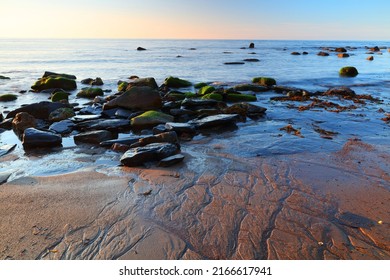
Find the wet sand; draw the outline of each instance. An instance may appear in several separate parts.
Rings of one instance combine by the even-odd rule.
[[[188,152],[184,163],[173,168],[122,168],[119,172],[106,175],[90,169],[63,175],[40,177],[23,177],[0,185],[0,259],[390,259],[390,214],[388,206],[390,202],[390,155],[360,141],[350,140],[340,151],[331,154],[310,152],[293,155],[247,158],[240,158],[226,152],[225,147],[216,145],[201,149],[182,149]]]

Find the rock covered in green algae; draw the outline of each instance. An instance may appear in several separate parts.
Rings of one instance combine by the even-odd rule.
[[[54,93],[51,98],[51,99],[52,102],[56,102],[63,101],[63,100],[68,101],[69,97],[69,93],[63,91],[59,91],[59,92]]]
[[[45,90],[49,89],[60,88],[64,90],[73,90],[77,88],[76,80],[76,76],[67,74],[59,74],[52,72],[45,72],[43,76],[39,79],[31,86],[32,90],[39,92]]]
[[[1,94],[0,97],[0,102],[6,102],[13,101],[17,99],[17,95],[13,94]]]
[[[227,94],[226,98],[228,102],[240,102],[244,101],[251,102],[257,101],[257,100],[256,96],[249,94]]]
[[[201,99],[207,100],[212,99],[210,100],[223,101],[223,96],[221,94],[217,93],[209,93],[204,95],[203,95]]]
[[[188,87],[192,85],[192,83],[186,80],[185,80],[175,77],[169,76],[171,77],[167,77],[164,82],[164,85],[169,87],[174,88]]]
[[[351,66],[349,66],[341,68],[339,72],[340,76],[347,77],[355,77],[359,74],[357,69],[356,68]]]
[[[173,116],[157,111],[153,110],[152,110],[151,110],[131,119],[131,125],[133,128],[140,129],[151,127],[155,126],[159,124],[164,124],[168,122],[173,122],[174,118]]]
[[[59,108],[50,113],[49,117],[49,121],[56,122],[57,122],[71,118],[74,116],[75,116],[75,114],[72,108]]]
[[[77,92],[77,97],[86,98],[95,98],[97,96],[103,96],[104,94],[103,90],[100,88],[94,88],[90,87],[92,88],[83,88],[78,94]]]
[[[260,85],[270,87],[276,85],[276,80],[272,78],[268,77],[256,77],[252,79],[252,82]]]
[[[213,86],[209,86],[208,85],[204,86],[200,88],[198,93],[200,94],[198,95],[204,95],[209,94],[215,91],[215,88]]]

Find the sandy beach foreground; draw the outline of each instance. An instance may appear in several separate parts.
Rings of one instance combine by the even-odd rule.
[[[167,169],[155,168],[143,169],[123,167],[119,174],[102,174],[91,169],[63,175],[40,177],[23,177],[0,185],[0,259],[390,259],[390,215],[388,206],[390,202],[390,155],[360,141],[350,139],[339,152],[331,154],[308,153],[285,156],[239,158],[225,153],[217,146],[197,152],[202,154],[201,158],[189,150],[185,162],[177,167]]]

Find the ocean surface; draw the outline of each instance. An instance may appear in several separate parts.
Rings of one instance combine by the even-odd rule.
[[[389,124],[381,120],[390,110],[390,51],[390,42],[356,41],[270,41],[220,40],[63,40],[0,39],[0,75],[10,77],[10,80],[0,80],[0,94],[11,93],[18,95],[18,100],[14,102],[0,103],[0,110],[4,115],[8,111],[21,105],[49,99],[48,95],[29,92],[30,86],[46,71],[77,75],[78,89],[84,87],[79,83],[82,79],[100,77],[104,80],[103,89],[112,90],[111,94],[116,92],[118,80],[127,80],[129,76],[152,77],[160,84],[169,76],[176,76],[195,83],[204,82],[227,86],[243,83],[250,83],[253,77],[266,76],[275,78],[279,85],[295,87],[313,91],[324,91],[331,87],[342,86],[349,86],[358,94],[369,94],[384,101],[380,103],[369,103],[354,110],[337,113],[321,110],[310,110],[301,112],[286,105],[293,103],[271,101],[270,97],[277,95],[273,92],[259,93],[255,104],[268,108],[266,117],[257,121],[249,120],[245,123],[240,123],[238,130],[221,133],[198,135],[195,140],[206,138],[213,144],[233,150],[236,155],[246,157],[321,151],[337,151],[348,139],[357,138],[374,145],[380,149],[389,150]],[[20,159],[13,164],[18,168],[25,168],[29,158],[10,131],[0,134],[0,145],[17,142]],[[323,47],[348,47],[350,58],[338,58],[336,52],[331,52],[329,57],[316,56]],[[355,66],[360,74],[354,78],[341,78],[337,73],[342,66]],[[289,124],[301,130],[303,138],[288,134],[279,129]],[[338,133],[333,139],[324,139],[312,127],[317,127]],[[379,46],[382,52],[373,54],[374,60],[368,61],[367,47]],[[239,62],[253,57],[260,62],[246,62],[242,65],[225,65],[224,62]],[[63,158],[65,153],[71,153],[66,150],[50,155],[52,160]],[[72,92],[71,101],[83,104],[90,100],[75,99],[76,91]],[[75,146],[73,142],[65,139],[64,146],[70,148]],[[293,52],[308,52],[308,55],[292,56]],[[255,43],[255,49],[247,49],[251,42]],[[137,47],[144,47],[147,51],[136,51]],[[46,162],[49,174],[51,164]],[[109,154],[110,158],[115,158],[114,154]],[[185,91],[195,91],[190,88]],[[4,164],[0,170],[5,169]]]

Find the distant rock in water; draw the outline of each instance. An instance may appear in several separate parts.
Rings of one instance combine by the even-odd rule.
[[[226,62],[223,64],[228,65],[241,65],[246,63],[244,62]]]
[[[321,51],[322,52],[317,53],[318,56],[329,56],[329,53]]]
[[[255,48],[255,44],[252,42],[251,44],[250,42],[249,48],[251,49]]]
[[[373,56],[369,56],[368,58],[367,56],[367,60],[372,61],[374,60],[374,57]]]
[[[88,78],[81,81],[81,84],[85,84],[90,85],[100,86],[104,84],[101,78],[99,77],[94,78],[96,79]]]
[[[148,50],[142,47],[138,47],[137,50],[138,51],[145,51]]]
[[[244,59],[245,62],[259,62],[260,60],[259,59],[251,58],[249,59]]]
[[[338,47],[340,48],[336,48],[335,51],[336,52],[342,53],[346,53],[347,51],[347,49],[342,47]]]
[[[0,80],[7,80],[11,78],[4,76],[0,75]]]
[[[292,52],[291,55],[301,55],[301,53],[299,52]]]
[[[349,66],[341,68],[339,72],[340,76],[349,77],[355,77],[359,74],[357,69],[356,68],[351,66]]]
[[[339,53],[337,56],[340,58],[346,58],[350,56],[349,54],[345,53]]]

